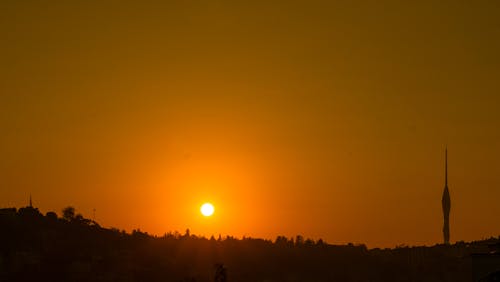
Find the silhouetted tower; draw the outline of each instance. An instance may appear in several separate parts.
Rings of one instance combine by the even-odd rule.
[[[31,207],[33,207],[32,204],[32,197],[30,193],[29,200],[29,207],[33,208]]]
[[[450,196],[447,183],[447,147],[445,150],[445,185],[443,194],[442,199],[442,205],[444,221],[443,228],[443,232],[444,244],[448,245],[450,240],[449,219],[450,210],[451,206]]]

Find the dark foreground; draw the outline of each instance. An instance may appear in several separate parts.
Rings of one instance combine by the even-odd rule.
[[[362,245],[330,245],[321,241],[305,240],[299,235],[294,240],[279,236],[274,242],[253,238],[235,239],[230,237],[206,239],[190,235],[188,230],[185,234],[166,234],[161,237],[154,237],[139,231],[128,233],[114,229],[106,229],[68,209],[60,219],[55,213],[40,214],[37,209],[28,207],[19,209],[0,209],[0,281],[215,281],[346,281],[497,281],[494,272],[500,268],[500,261],[498,253],[500,238],[468,243],[463,242],[448,246],[438,245],[431,247],[401,247],[393,249],[368,249]]]

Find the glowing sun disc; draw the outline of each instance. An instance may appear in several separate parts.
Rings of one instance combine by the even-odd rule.
[[[214,207],[213,205],[209,203],[206,203],[201,206],[200,210],[202,214],[203,215],[207,217],[212,215],[214,212]]]

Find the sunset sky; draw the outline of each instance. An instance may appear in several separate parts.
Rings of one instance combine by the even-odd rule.
[[[500,1],[252,1],[176,1],[2,1],[0,5],[0,207],[25,206],[31,193],[35,205],[44,213],[71,205],[89,219],[95,207],[97,221],[103,226],[129,230],[139,228],[154,235],[189,228],[193,234],[247,236],[273,239],[278,235],[322,238],[331,244],[364,243],[371,247],[392,247],[400,244],[431,245],[442,242],[441,196],[444,188],[444,149],[448,145],[451,204],[451,242],[500,236],[500,21]],[[200,205],[210,201],[216,208],[212,218],[200,215]]]

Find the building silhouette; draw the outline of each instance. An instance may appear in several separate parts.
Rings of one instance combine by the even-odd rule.
[[[447,183],[447,147],[445,150],[445,185],[443,194],[442,199],[442,205],[444,222],[443,223],[443,234],[444,244],[448,245],[450,241],[449,219],[451,204],[450,196]]]

